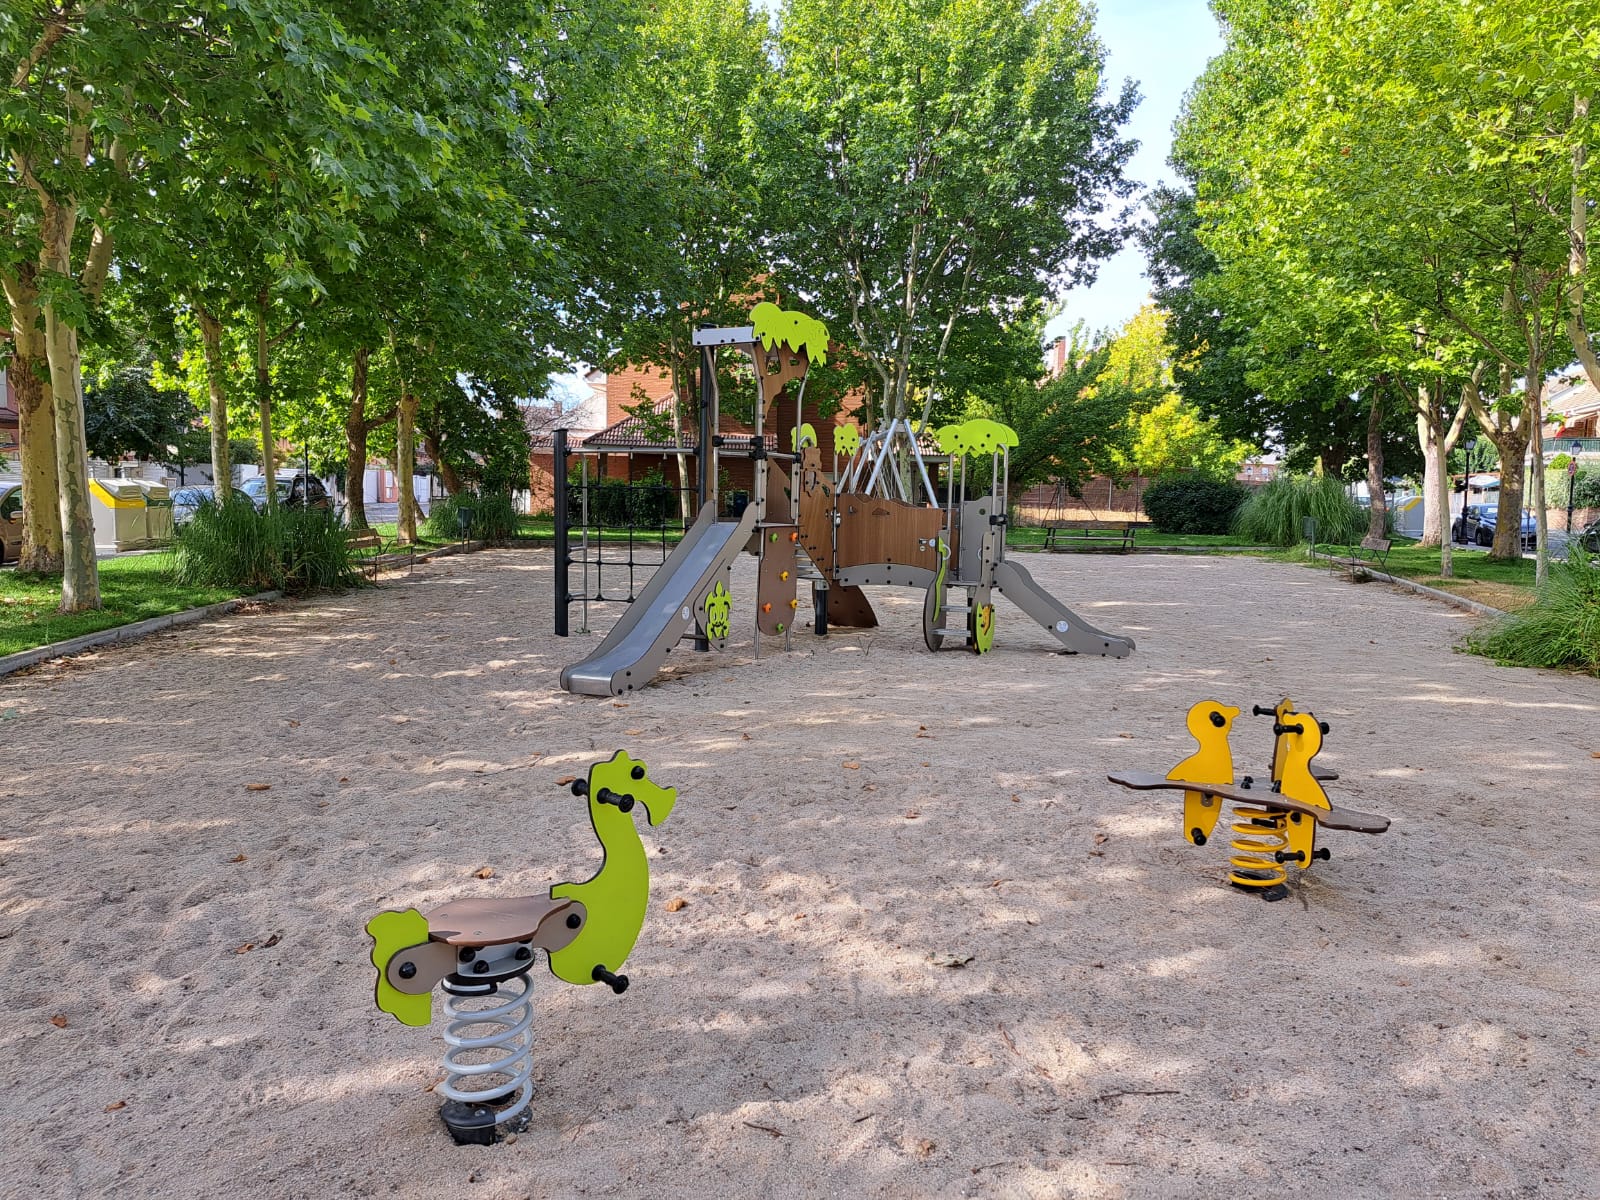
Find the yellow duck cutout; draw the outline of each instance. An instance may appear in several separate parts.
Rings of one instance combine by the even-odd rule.
[[[1229,739],[1233,723],[1241,709],[1212,700],[1206,700],[1193,705],[1187,714],[1186,727],[1198,746],[1197,751],[1174,766],[1165,778],[1174,781],[1207,784],[1232,785],[1234,770]],[[1204,845],[1211,836],[1223,806],[1218,798],[1196,791],[1184,790],[1184,830],[1186,838],[1196,845]]]

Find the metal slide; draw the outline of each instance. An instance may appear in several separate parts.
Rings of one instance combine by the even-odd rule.
[[[1040,587],[1025,569],[1008,559],[996,565],[994,572],[995,585],[1005,597],[1047,630],[1070,652],[1122,658],[1129,655],[1135,647],[1133,639],[1124,635],[1107,634],[1084,621]]]
[[[744,548],[755,525],[758,505],[750,504],[739,521],[719,521],[709,504],[637,598],[622,615],[593,654],[561,671],[561,686],[571,693],[599,696],[620,695],[650,682],[668,653],[694,623],[696,605],[715,578]]]

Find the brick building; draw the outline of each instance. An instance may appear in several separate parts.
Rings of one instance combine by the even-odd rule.
[[[578,423],[600,410],[597,402],[554,416],[547,410],[532,410],[531,507],[536,513],[550,510],[554,498],[553,420],[567,422],[569,446],[593,453],[589,476],[634,481],[659,476],[666,487],[694,489],[698,476],[698,395],[674,398],[670,375],[659,369],[628,367],[614,372],[590,371],[583,378],[596,399],[604,397],[604,427],[589,431]],[[755,466],[748,457],[734,456],[748,447],[754,429],[724,411],[720,413],[718,431],[723,437],[719,487],[725,502],[731,493],[751,491]],[[827,420],[820,418],[813,404],[806,404],[803,420],[813,426],[825,456],[832,453],[834,427],[852,418],[861,401],[850,396],[839,413]],[[783,399],[775,408],[777,427],[764,430],[770,444],[788,451],[794,414],[792,402]],[[724,388],[723,405],[727,408],[730,398]],[[672,453],[677,446],[690,453]],[[753,398],[754,381],[747,384]]]

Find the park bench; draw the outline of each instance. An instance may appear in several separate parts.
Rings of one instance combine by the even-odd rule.
[[[1044,522],[1045,536],[1043,548],[1047,550],[1110,549],[1125,553],[1133,547],[1135,525],[1131,522],[1101,521],[1096,520],[1074,521],[1057,520]]]
[[[1391,540],[1368,535],[1357,545],[1348,548],[1347,557],[1335,560],[1335,565],[1354,573],[1375,562],[1380,569],[1386,566],[1386,559],[1391,547]]]
[[[348,545],[355,554],[357,564],[368,577],[375,580],[379,572],[385,570],[399,570],[403,564],[409,574],[414,568],[415,551],[413,547],[393,544],[387,550],[380,534],[369,529],[350,534]]]

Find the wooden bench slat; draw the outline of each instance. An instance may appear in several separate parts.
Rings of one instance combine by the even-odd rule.
[[[1130,522],[1098,521],[1057,521],[1044,521],[1045,537],[1043,549],[1050,550],[1071,548],[1074,544],[1103,543],[1109,544],[1115,542],[1125,551],[1133,546],[1135,525]]]

